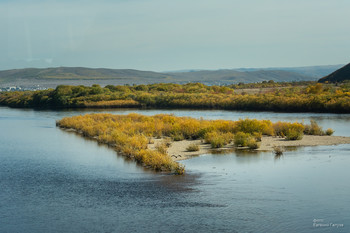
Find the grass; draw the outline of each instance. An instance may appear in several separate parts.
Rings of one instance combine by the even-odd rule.
[[[186,149],[186,151],[191,152],[199,151],[200,149],[199,145],[194,143],[191,143]]]

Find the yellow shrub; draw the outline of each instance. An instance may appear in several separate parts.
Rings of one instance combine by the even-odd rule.
[[[240,120],[236,122],[235,132],[242,132],[251,134],[256,133],[261,133],[267,135],[273,135],[273,131],[272,122],[268,120],[259,120],[261,121],[254,119],[240,119]]]
[[[176,164],[169,156],[169,155],[162,153],[156,150],[150,150],[146,149],[148,150],[141,150],[139,153],[139,157],[140,155],[142,159],[141,162],[155,170],[158,171],[174,170],[177,166],[177,162]]]
[[[67,117],[57,122],[57,125],[63,128],[70,128],[74,129],[88,137],[94,137],[100,142],[112,145],[115,145],[116,150],[127,157],[132,158],[141,163],[155,170],[170,171],[174,171],[180,173],[184,173],[184,167],[174,162],[167,154],[167,149],[171,141],[165,141],[161,144],[156,146],[156,150],[148,150],[147,145],[153,137],[157,137],[161,138],[170,137],[174,140],[178,140],[200,138],[211,144],[212,148],[220,148],[232,142],[233,138],[236,146],[247,146],[254,149],[260,145],[256,142],[261,140],[262,135],[276,135],[293,139],[300,139],[304,130],[309,133],[324,133],[318,125],[312,121],[310,126],[304,128],[304,124],[296,123],[277,122],[273,124],[268,120],[245,119],[237,121],[196,119],[188,117],[177,117],[172,115],[160,114],[153,116],[145,116],[135,113],[125,115],[99,114],[89,114],[82,116]],[[193,99],[197,98],[194,93]],[[329,129],[328,134],[332,133]],[[234,132],[237,132],[234,137]]]
[[[208,132],[205,136],[205,143],[207,143],[211,144],[211,147],[214,148],[220,148],[228,144],[232,141],[233,137],[233,134],[231,133],[223,133],[215,131],[211,132]]]
[[[295,122],[295,123],[282,122],[278,122],[272,125],[275,131],[275,135],[283,137],[286,137],[288,134],[289,136],[292,134],[297,134],[301,135],[303,132],[305,128],[303,124]]]
[[[237,132],[234,136],[234,145],[237,146],[244,147],[248,146],[248,141],[252,138],[250,134],[248,133],[241,132]]]

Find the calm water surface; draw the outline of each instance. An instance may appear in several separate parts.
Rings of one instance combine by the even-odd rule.
[[[350,184],[349,179],[350,145],[306,147],[285,152],[282,158],[275,158],[272,153],[232,153],[200,156],[183,162],[186,166],[187,174],[183,176],[174,176],[150,172],[118,156],[112,149],[55,127],[55,121],[63,117],[94,112],[108,112],[119,114],[134,112],[150,115],[161,113],[171,113],[178,116],[189,116],[208,119],[227,119],[252,118],[291,121],[308,121],[313,118],[325,128],[331,127],[336,130],[335,135],[350,136],[350,115],[329,114],[246,112],[177,110],[121,110],[41,111],[10,109],[0,106],[0,232],[350,232]],[[330,226],[314,227],[313,222]],[[337,227],[329,224],[344,224]]]

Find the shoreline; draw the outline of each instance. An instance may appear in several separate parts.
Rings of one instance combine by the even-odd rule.
[[[340,136],[324,136],[308,135],[304,135],[301,140],[287,140],[284,138],[272,136],[263,136],[261,141],[260,148],[251,151],[263,151],[267,152],[270,151],[274,151],[274,147],[293,147],[316,146],[325,146],[345,144],[350,144],[350,137]],[[179,161],[189,159],[194,156],[198,156],[203,154],[207,154],[214,153],[218,151],[232,150],[237,149],[246,149],[243,147],[236,147],[232,144],[216,149],[212,149],[210,144],[206,144],[202,143],[202,140],[184,140],[180,141],[173,141],[169,147],[167,151],[168,155],[175,161]],[[199,151],[192,152],[188,152],[186,149],[189,145],[194,143],[198,144],[200,149]],[[164,139],[154,139],[154,144],[148,144],[148,149],[154,149],[157,143],[161,143]]]
[[[168,149],[167,147],[167,153],[174,162],[178,162],[184,160],[190,159],[195,156],[199,156],[205,154],[213,154],[213,153],[238,150],[243,150],[247,149],[252,151],[261,152],[273,152],[275,147],[279,147],[283,148],[294,147],[317,146],[327,146],[345,144],[350,144],[350,137],[342,136],[330,136],[308,135],[304,135],[301,140],[288,140],[284,138],[276,136],[264,136],[261,138],[260,147],[257,149],[249,149],[246,147],[235,147],[233,143],[231,143],[221,148],[211,148],[211,144],[205,144],[201,139],[195,140],[190,140],[172,141]],[[58,127],[61,129],[70,132],[78,134],[86,138],[93,140],[100,143],[97,137],[89,137],[84,135],[82,131],[70,128]],[[152,137],[153,143],[148,143],[147,148],[155,151],[157,145],[162,143],[167,139],[165,138],[157,139]],[[185,149],[191,144],[197,144],[199,147],[199,151],[190,152]],[[111,147],[120,153],[116,148],[116,144],[102,143]],[[125,157],[123,154],[119,154]]]

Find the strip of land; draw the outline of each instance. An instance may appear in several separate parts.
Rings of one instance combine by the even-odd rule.
[[[57,122],[57,126],[66,129],[73,130],[84,136],[112,146],[122,155],[137,162],[143,166],[158,171],[166,171],[180,174],[184,174],[184,166],[174,161],[182,160],[194,155],[215,152],[228,149],[234,150],[238,149],[263,150],[271,150],[275,147],[327,145],[350,143],[350,138],[329,136],[335,132],[331,129],[324,130],[312,119],[309,124],[284,122],[277,122],[273,123],[269,120],[241,119],[237,121],[196,119],[189,117],[178,117],[171,115],[161,114],[153,116],[148,116],[137,114],[120,115],[104,114],[89,114],[82,116],[66,117]]]
[[[157,84],[126,86],[117,86],[109,85],[102,87],[98,85],[94,85],[90,87],[78,86],[57,86],[56,89],[52,89],[37,91],[22,91],[6,92],[0,93],[0,105],[15,107],[42,108],[160,108],[185,109],[183,108],[200,109],[247,110],[254,111],[297,112],[318,112],[341,113],[350,113],[350,85],[345,83],[337,85],[333,84],[325,84],[308,82],[290,83],[263,83],[236,85],[220,86],[208,86],[201,83],[173,84]]]
[[[281,147],[286,148],[290,147],[313,146],[325,146],[329,145],[350,144],[350,137],[338,136],[327,136],[310,135],[306,135],[300,140],[288,140],[284,138],[272,136],[266,136],[262,137],[261,143],[259,148],[254,151],[273,151],[275,147]],[[210,144],[203,143],[203,140],[184,140],[180,141],[173,141],[167,151],[168,153],[174,161],[179,161],[188,159],[194,156],[211,153],[215,152],[219,150],[228,150],[237,149],[232,143],[227,145],[222,148],[218,149],[212,149]],[[199,150],[192,152],[187,151],[188,146],[192,144],[199,144]],[[162,143],[163,139],[154,139],[154,143],[148,145],[148,149],[154,149],[158,143]],[[238,148],[241,149],[246,149],[244,148]]]

